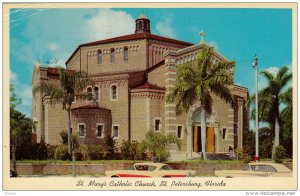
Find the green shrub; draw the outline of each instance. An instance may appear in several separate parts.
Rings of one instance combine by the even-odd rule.
[[[173,144],[177,144],[177,146],[180,150],[181,146],[180,140],[178,140],[175,134],[172,134],[164,135],[160,133],[157,133],[153,131],[148,131],[146,135],[146,139],[145,142],[147,147],[147,151],[150,158],[151,159],[156,162],[162,162],[168,160],[169,156],[168,145]]]
[[[103,155],[103,158],[109,160],[115,159],[115,152],[117,151],[116,142],[113,138],[114,137],[108,136],[107,136],[105,140]]]
[[[87,160],[88,156],[88,146],[84,144],[80,144],[76,150],[75,153],[76,160],[80,160],[84,161]]]
[[[47,144],[47,159],[50,160],[48,159],[52,160],[55,159],[55,152],[56,146],[53,146],[49,144]]]
[[[137,146],[137,159],[140,160],[147,160],[147,145],[145,141],[144,140],[140,142],[139,142]]]
[[[286,149],[282,146],[280,145],[276,147],[275,150],[274,157],[274,161],[277,163],[282,163],[284,158],[285,158],[286,154]]]
[[[57,146],[55,150],[55,160],[71,160],[71,157],[69,153],[68,154],[68,149],[67,145],[63,144],[61,144]]]
[[[103,150],[104,152],[103,146],[97,145],[90,145],[86,146],[89,148],[87,149],[88,155],[88,159],[91,160],[102,160],[103,158],[103,152],[104,154]]]
[[[66,144],[67,146],[68,142],[68,136],[67,131],[64,130],[60,132],[59,133],[61,137],[61,141],[59,141],[63,144]]]
[[[32,146],[32,148],[31,159],[36,160],[46,160],[48,157],[48,153],[47,155],[48,151],[47,146],[45,142],[41,141],[40,143],[37,143]]]
[[[137,158],[137,152],[138,142],[136,141],[125,141],[123,140],[120,149],[121,147],[121,150],[122,158],[126,160],[136,160]]]
[[[244,163],[249,163],[252,159],[253,158],[249,155],[247,154],[245,155],[244,155],[243,159],[242,159]]]
[[[236,151],[236,155],[238,160],[242,160],[244,163],[248,163],[252,160],[252,156],[249,152],[249,150],[247,146],[245,146],[244,149],[238,148]]]
[[[236,156],[238,160],[242,160],[243,158],[243,149],[239,148],[237,149],[236,150]]]

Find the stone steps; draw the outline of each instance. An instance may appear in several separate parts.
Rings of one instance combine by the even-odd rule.
[[[192,160],[202,159],[202,154],[201,152],[197,153],[195,152],[189,153],[178,151],[170,151],[170,156],[169,160],[172,161]],[[207,152],[206,155],[208,160],[230,160],[228,153],[211,153]]]

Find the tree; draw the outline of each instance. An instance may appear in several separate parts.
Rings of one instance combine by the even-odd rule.
[[[15,109],[17,105],[21,104],[21,99],[18,98],[15,94],[13,85],[10,85],[10,141],[12,157],[13,168],[15,172],[17,172],[16,165],[16,151],[17,147],[21,142],[25,133],[28,133],[28,130],[31,130],[33,125],[31,119],[27,118],[26,117],[25,115]]]
[[[174,134],[170,134],[166,135],[166,136],[160,133],[156,133],[153,131],[148,131],[146,135],[145,145],[146,145],[147,150],[151,155],[152,156],[154,161],[156,161],[160,162],[165,161],[169,156],[169,152],[168,154],[167,148],[169,144],[177,144],[177,146],[180,150],[181,146],[181,144],[180,142]]]
[[[39,91],[46,94],[48,97],[48,102],[51,104],[62,104],[63,109],[67,111],[68,117],[68,125],[67,129],[68,135],[68,153],[71,154],[71,112],[72,104],[76,98],[83,99],[81,98],[86,98],[91,95],[84,93],[85,88],[90,84],[90,80],[86,77],[82,77],[83,72],[67,70],[63,68],[59,68],[59,77],[58,84],[49,82],[45,82],[43,81],[33,88],[33,93]]]
[[[260,121],[264,121],[270,123],[270,124],[274,131],[275,135],[273,147],[273,154],[275,149],[279,144],[279,140],[280,120],[280,114],[279,107],[281,102],[280,98],[283,90],[291,79],[292,79],[292,73],[288,73],[288,67],[284,66],[277,72],[277,74],[276,75],[270,72],[265,70],[260,73],[266,78],[266,79],[268,83],[267,87],[266,87],[259,92],[259,100],[260,104],[258,109],[260,114]],[[289,117],[292,118],[292,116]]]
[[[236,105],[233,97],[228,87],[230,85],[233,83],[233,76],[228,72],[234,67],[235,63],[231,61],[225,61],[214,64],[212,63],[213,51],[212,46],[207,48],[203,48],[201,52],[198,54],[196,67],[192,62],[181,64],[178,69],[176,82],[172,92],[167,95],[167,101],[172,103],[175,102],[176,104],[176,109],[178,113],[182,113],[184,111],[188,112],[189,108],[197,101],[199,101],[201,105],[200,107],[201,111],[200,115],[201,127],[201,136],[202,150],[203,158],[206,159],[206,118],[212,114],[212,104],[213,106],[212,94],[216,95],[226,102],[230,104],[232,108],[236,109]]]
[[[292,140],[293,132],[293,126],[292,128],[293,122],[293,117],[292,119],[293,114],[292,101],[293,103],[292,96],[292,87],[289,87],[282,95],[281,93],[280,99],[284,105],[285,106],[280,113],[280,117],[282,125],[281,128],[282,145],[284,146],[286,150],[287,156],[292,157],[293,143],[293,138]]]

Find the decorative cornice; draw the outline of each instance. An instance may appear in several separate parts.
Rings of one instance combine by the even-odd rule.
[[[164,100],[165,96],[166,95],[162,92],[147,92],[143,91],[145,92],[131,92],[131,99],[144,99],[148,98],[156,100]]]
[[[194,45],[181,49],[180,49],[176,51],[167,51],[164,53],[164,57],[171,56],[178,56],[183,54],[186,53],[201,49],[205,47],[206,48],[210,47],[209,46],[205,44],[196,44],[198,45]],[[227,58],[215,51],[213,51],[213,54],[222,60],[226,61],[230,61]]]

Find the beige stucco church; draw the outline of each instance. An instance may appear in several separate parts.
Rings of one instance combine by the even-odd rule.
[[[94,85],[85,89],[93,94],[98,104],[76,100],[73,104],[71,117],[73,134],[78,134],[81,143],[101,145],[107,135],[113,136],[119,144],[124,140],[143,140],[147,131],[152,130],[163,134],[174,133],[181,141],[181,151],[175,148],[171,150],[171,154],[189,158],[201,150],[201,144],[200,123],[198,119],[200,104],[196,102],[187,113],[177,114],[175,110],[176,105],[166,102],[166,96],[174,86],[176,78],[177,67],[186,62],[196,62],[197,55],[204,47],[208,47],[203,40],[199,45],[151,34],[150,21],[143,13],[136,20],[135,32],[132,34],[88,43],[79,45],[66,62],[67,69],[87,72]],[[248,89],[240,86],[234,85],[229,87],[238,102],[238,108],[234,110],[218,97],[213,96],[213,113],[207,120],[207,152],[216,153],[228,152],[229,145],[236,149],[243,146],[243,130],[248,129],[249,124],[248,109],[245,102],[248,98]],[[61,139],[59,132],[67,129],[67,112],[63,110],[61,104],[51,105],[47,103],[47,96],[37,92],[32,98],[32,117],[36,126],[35,131],[38,142],[42,139],[49,144],[59,144]],[[57,81],[59,72],[56,68],[44,67],[35,63],[33,75],[32,86],[36,85],[41,81],[48,81],[53,82]],[[214,52],[213,62],[229,61],[219,53]]]

